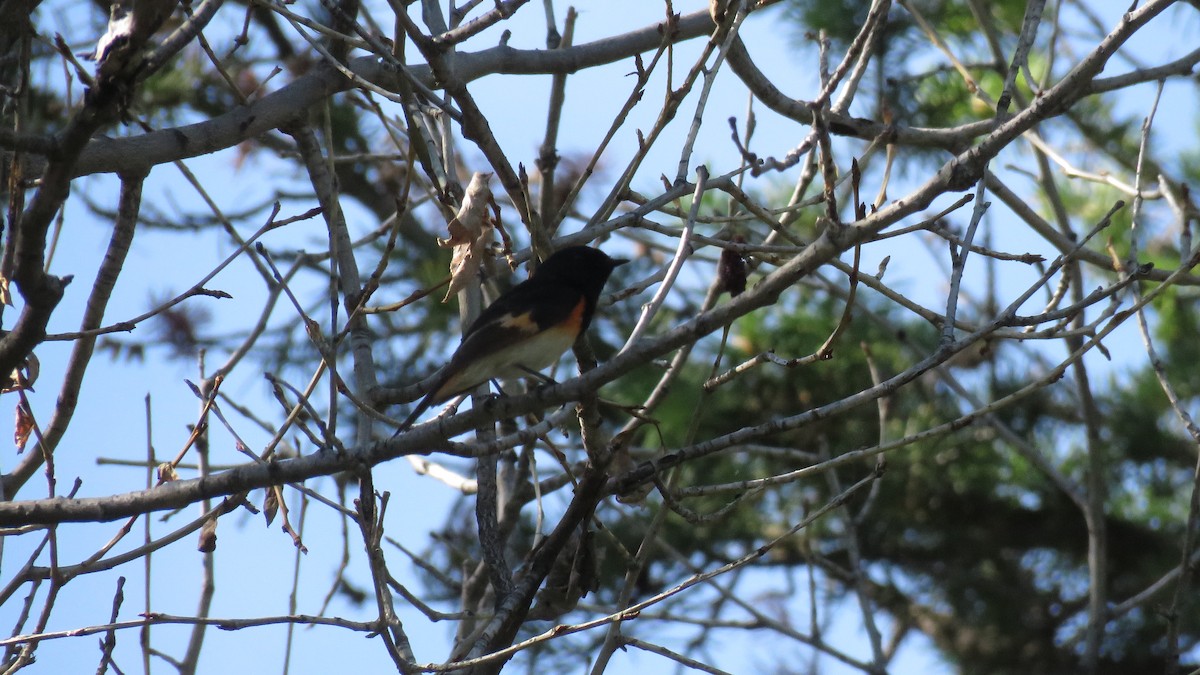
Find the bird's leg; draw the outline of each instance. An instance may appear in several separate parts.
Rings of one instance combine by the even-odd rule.
[[[501,381],[498,379],[493,379],[489,381],[498,393],[492,395],[492,398],[497,398],[500,396],[505,396],[509,395],[504,391]]]
[[[550,377],[540,372],[521,365],[516,366],[527,375],[540,381],[544,385],[548,385],[557,384],[557,381]]]

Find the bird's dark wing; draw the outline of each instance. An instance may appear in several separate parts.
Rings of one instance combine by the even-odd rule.
[[[509,337],[515,341],[554,326],[568,319],[575,310],[582,294],[578,289],[560,284],[527,280],[509,290],[482,311],[464,334],[462,341],[463,346],[479,331],[485,327],[506,324],[514,327],[522,326]],[[491,339],[499,339],[501,335],[493,335]]]

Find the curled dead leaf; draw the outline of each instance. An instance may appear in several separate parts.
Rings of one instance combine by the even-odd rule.
[[[444,302],[468,285],[475,277],[483,260],[484,252],[492,240],[493,222],[489,217],[488,205],[494,200],[487,184],[492,174],[476,172],[469,183],[458,212],[448,225],[449,238],[437,240],[440,247],[453,247],[453,256],[450,266],[451,280]]]
[[[205,553],[215,552],[217,537],[216,531],[218,519],[214,517],[206,521],[202,527],[199,535],[198,550]]]
[[[745,258],[739,253],[731,249],[722,249],[718,265],[718,282],[720,290],[728,292],[731,297],[736,297],[745,291],[747,285],[748,267]],[[745,238],[737,234],[732,240],[736,243],[743,243]]]
[[[36,381],[40,373],[40,362],[35,354],[29,354],[23,363],[13,370],[0,392],[5,393],[21,390],[33,391],[33,385]]]
[[[169,462],[159,463],[157,470],[157,475],[159,484],[174,481],[179,479],[179,476],[173,464]]]
[[[263,505],[263,511],[268,527],[272,523],[278,512],[279,506],[279,497],[277,492],[278,488],[273,487],[267,489]]]
[[[16,406],[14,429],[14,442],[18,453],[23,452],[28,439],[34,428],[34,420],[31,414],[23,403]]]

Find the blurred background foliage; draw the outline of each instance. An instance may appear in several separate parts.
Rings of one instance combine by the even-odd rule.
[[[1109,598],[1125,599],[1157,583],[1162,570],[1179,565],[1197,449],[1170,412],[1150,364],[1130,366],[1117,353],[1110,373],[1096,378],[1086,403],[1075,385],[1043,389],[993,413],[995,425],[975,425],[886,455],[885,477],[867,494],[773,550],[763,563],[781,570],[780,593],[814,579],[828,615],[854,601],[853,556],[860,556],[867,576],[863,592],[885,611],[890,641],[920,631],[960,673],[1079,673],[1087,611],[1088,547],[1080,509],[996,429],[1005,428],[1054,462],[1065,480],[1079,487],[1088,483],[1086,406],[1098,410],[1106,471]],[[766,351],[788,360],[815,353],[841,320],[846,298],[841,285],[814,279],[786,293],[774,311],[741,317],[723,340],[700,343],[665,403],[632,441],[638,460],[736,430],[751,420],[769,420],[843,399],[873,384],[871,363],[881,378],[900,372],[936,348],[939,332],[863,287],[831,358],[791,368],[765,364],[708,394],[699,386],[713,375]],[[832,478],[816,477],[755,493],[718,495],[684,499],[679,513],[671,513],[636,587],[643,597],[662,591],[675,579],[746,554],[876,468],[874,459],[842,466]],[[720,484],[786,473],[823,458],[893,440],[954,419],[972,409],[947,378],[930,375],[886,398],[772,437],[770,451],[730,451],[687,463],[662,481],[680,485]],[[910,11],[893,11],[854,114],[918,127],[945,128],[989,118],[994,111],[939,54]],[[407,183],[424,179],[405,169],[406,140],[362,113],[377,103],[358,92],[328,102],[327,148],[338,156],[362,156],[335,165],[342,196],[381,223],[392,214]],[[1027,3],[1014,0],[911,0],[905,3],[930,20],[984,95],[997,97]],[[377,362],[389,385],[411,384],[434,370],[452,349],[459,313],[438,291],[400,312],[377,314]],[[1098,673],[1159,673],[1171,666],[1164,636],[1174,622],[1185,654],[1200,641],[1200,599],[1193,593],[1172,617],[1156,611],[1169,597],[1123,612],[1105,636]],[[1091,171],[1130,173],[1138,153],[1140,117],[1117,113],[1111,100],[1092,96],[1037,131],[1070,148],[1070,161]],[[225,84],[194,54],[148,80],[133,109],[156,125],[183,123],[227,110],[238,102]],[[450,254],[433,243],[446,224],[436,205],[415,201],[400,208],[399,242],[380,281],[391,303],[442,281]],[[1193,412],[1200,392],[1197,292],[1176,287],[1151,318],[1163,370]],[[961,355],[948,374],[987,401],[1013,393],[1057,361],[1042,344],[1006,344]],[[584,601],[607,605],[614,599],[648,520],[641,506],[614,503],[601,506],[595,595]],[[780,30],[792,31],[797,49],[813,53],[818,32],[841,54],[863,25],[869,3],[855,0],[794,0],[784,3]],[[464,497],[424,554],[437,569],[456,570],[479,554],[471,497]],[[251,73],[257,61],[288,63],[283,79],[312,68],[269,12],[254,13],[258,27],[277,39],[259,40],[227,57]],[[1062,203],[1076,222],[1097,221],[1120,192],[1097,183],[1060,179],[1048,186],[1058,194],[1032,205],[1049,219],[1053,203]],[[265,372],[285,371],[314,361],[317,353],[296,325],[273,325],[254,351]],[[210,335],[204,314],[165,313],[159,342],[177,346],[179,358],[191,359],[196,348],[236,337]],[[715,271],[715,258],[705,250],[661,317],[666,325],[695,315]],[[605,307],[592,342],[600,359],[609,358],[637,320],[636,302]],[[595,647],[589,634],[575,642],[556,640],[523,654],[530,668],[548,672]],[[61,91],[40,90],[22,100],[27,131],[54,127],[66,105]],[[604,397],[621,404],[642,400],[662,373],[652,364],[605,388]],[[899,148],[894,180],[917,176],[946,160],[942,150]],[[633,264],[619,270],[609,288],[624,288],[651,273],[668,252],[647,244]],[[1180,241],[1164,232],[1151,232],[1139,260],[1167,264],[1180,258]],[[1182,150],[1167,169],[1189,181],[1200,179],[1200,157]],[[1056,80],[1073,59],[1052,63],[1035,54],[1029,69],[1042,83]],[[1127,210],[1106,233],[1118,257],[1130,254]],[[287,152],[274,133],[245,144],[245,162],[261,152]],[[137,353],[155,346],[126,336],[105,339],[114,355]],[[305,178],[300,164],[285,185],[278,198],[300,198]],[[449,601],[459,592],[429,573],[428,591]],[[704,618],[717,614],[690,596],[667,602],[672,609],[692,602]],[[196,215],[189,228],[222,228],[214,217]],[[248,76],[237,84],[252,97],[263,82]],[[795,230],[812,233],[818,227],[807,210]],[[178,228],[180,219],[150,219],[146,227]],[[1022,76],[1016,96],[1028,102],[1035,91]],[[372,157],[373,149],[399,143],[394,157]],[[995,45],[979,27],[986,23],[1005,39]],[[780,657],[774,672],[803,672]],[[523,537],[532,537],[534,514],[527,510]],[[995,308],[1002,300],[985,297],[977,306]],[[726,208],[715,200],[704,209],[714,215]],[[763,200],[780,203],[788,186]],[[326,260],[305,263],[323,271]]]

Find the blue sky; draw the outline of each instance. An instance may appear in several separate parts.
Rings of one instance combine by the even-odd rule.
[[[146,480],[142,469],[96,464],[99,458],[143,459],[147,440],[146,400],[153,409],[153,443],[160,458],[176,454],[200,408],[183,380],[198,381],[197,368],[152,348],[144,360],[112,360],[102,353],[94,357],[73,423],[56,456],[60,495],[78,475],[84,482],[79,494],[97,496],[140,489]],[[239,618],[287,612],[296,555],[289,536],[242,511],[220,520],[213,617]],[[192,285],[235,249],[226,236],[212,231],[184,237],[140,230],[105,319],[109,323],[143,313],[151,303]],[[492,76],[471,84],[511,162],[533,166],[542,137],[549,77]],[[392,493],[387,533],[421,552],[427,532],[441,525],[456,494],[441,483],[415,475],[407,463],[398,460],[376,470],[376,486]],[[568,86],[560,153],[593,149],[632,85],[625,62],[572,78]],[[76,276],[50,326],[50,333],[74,330],[109,234],[110,225],[93,217],[79,202],[69,202],[61,242],[50,271]],[[263,201],[289,167],[260,152],[236,167],[237,148],[185,162],[223,209],[232,212]],[[784,91],[802,98],[815,90],[815,50],[798,45],[796,32],[771,10],[749,19],[743,31],[753,55]],[[293,672],[377,672],[393,667],[381,648],[360,634],[320,627],[297,629],[292,654]],[[341,522],[327,508],[308,509],[303,536],[310,553],[300,559],[298,613],[315,613],[328,589],[342,551]],[[279,626],[236,631],[208,630],[203,672],[273,671],[283,659],[285,631]],[[195,613],[200,558],[190,537],[152,556],[153,611],[182,615]],[[746,118],[747,92],[727,71],[713,90],[696,156],[718,174],[736,166],[739,155],[728,139],[727,117]],[[212,313],[216,332],[238,330],[260,312],[265,292],[247,260],[236,262],[208,285],[233,294],[232,300],[194,299]],[[54,631],[106,622],[118,574],[111,572],[78,577],[64,588],[49,628]],[[896,248],[896,242],[865,248],[863,269],[874,270],[885,255],[893,256],[888,279],[933,308],[944,293],[944,277],[928,275],[930,259],[923,247]],[[577,44],[653,23],[662,15],[660,4],[635,0],[580,1]],[[657,190],[659,172],[672,175],[695,103],[686,103],[633,185],[647,194]],[[97,663],[96,637],[43,644],[32,672],[78,672]],[[614,142],[603,164],[612,180],[636,147],[635,128],[648,129],[665,83],[660,76],[649,85],[645,101]],[[71,346],[61,342],[40,347],[41,378],[31,398],[38,421],[47,423]],[[173,166],[159,166],[146,183],[146,199],[183,212],[203,212],[202,203]],[[419,661],[442,661],[453,625],[431,623],[415,611],[400,609]],[[757,151],[782,157],[807,131],[758,106]],[[117,524],[60,527],[60,560],[71,563],[86,558],[116,532]],[[261,373],[243,365],[222,389],[273,419],[279,413]],[[756,654],[752,633],[719,638],[716,665],[741,673],[748,664],[771,665],[781,654]],[[314,220],[263,237],[271,250],[321,249],[325,226]],[[541,9],[531,2],[507,27],[514,47],[541,48],[545,42]],[[1181,55],[1190,45],[1154,37],[1169,30],[1170,11],[1132,46],[1148,61],[1164,61],[1163,51]],[[903,653],[893,672],[951,672],[918,641]],[[870,653],[857,622],[837,616],[825,634],[833,642],[862,655]],[[142,612],[144,572],[140,563],[118,570],[127,577],[123,620]],[[73,187],[106,206],[114,206],[119,185],[113,175],[82,178]],[[995,216],[995,247],[1021,253],[1041,245]],[[6,579],[24,563],[33,538],[4,541],[0,578]],[[136,630],[119,634],[118,662],[127,673],[141,669]],[[632,651],[618,654],[611,673],[664,667],[658,657]],[[1160,129],[1168,128],[1170,111],[1195,109],[1190,92],[1170,87],[1160,110]],[[154,642],[178,657],[190,628],[155,626]],[[350,532],[351,575],[361,588],[369,588],[357,533]],[[240,462],[224,429],[213,433],[213,463]],[[397,550],[388,548],[393,573],[419,591],[413,568]],[[330,613],[364,621],[373,615],[373,605],[354,608],[335,598]],[[251,447],[260,447],[268,437],[240,416],[229,414]],[[196,516],[193,507],[163,523],[157,513],[150,520],[159,536]],[[685,71],[701,45],[697,41],[677,47],[676,75]],[[366,212],[345,204],[356,234],[378,225]],[[792,173],[750,181],[753,190],[774,191],[796,176]],[[0,625],[13,626],[24,591],[0,609]],[[1110,26],[1116,21],[1125,3],[1092,3]],[[26,499],[45,495],[45,482],[39,473],[19,495]],[[498,38],[493,31],[468,44],[468,50],[492,45]],[[329,497],[336,493],[331,478],[308,484]],[[118,551],[141,542],[141,520]],[[284,206],[283,217],[313,206],[301,200]],[[691,12],[708,3],[676,2],[676,11]],[[226,353],[209,353],[209,371],[224,361]],[[1133,111],[1148,107],[1149,97],[1127,102]],[[468,162],[483,168],[479,153],[465,149]],[[11,467],[19,458],[0,454],[2,466]],[[825,660],[821,672],[837,673],[839,667]],[[376,300],[399,300],[383,290]],[[747,584],[767,586],[752,573]],[[796,650],[797,663],[807,662],[807,653]],[[148,323],[136,335],[154,335]],[[241,21],[235,11],[224,28]],[[275,320],[295,319],[285,310]]]

